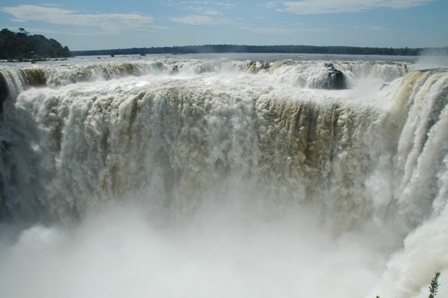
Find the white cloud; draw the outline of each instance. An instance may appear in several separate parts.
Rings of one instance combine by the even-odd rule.
[[[52,7],[61,7],[62,5],[61,4],[49,3],[46,3],[42,4],[43,6]]]
[[[303,0],[299,1],[286,1],[282,3],[285,8],[277,9],[282,12],[288,12],[298,14],[319,14],[332,13],[355,12],[363,11],[382,7],[387,8],[401,9],[423,5],[436,0],[361,0]]]
[[[224,18],[218,18],[205,15],[189,15],[183,17],[171,18],[172,21],[191,25],[212,25],[231,24],[235,22],[231,20]]]
[[[185,6],[182,10],[188,11],[192,11],[197,14],[213,15],[217,15],[221,14],[216,10],[214,9],[210,9],[206,7],[188,6],[186,8]]]
[[[270,8],[274,8],[278,7],[278,3],[276,2],[266,2],[264,5],[264,7],[269,9]]]
[[[153,0],[148,0],[151,2],[156,2],[162,5],[175,8],[181,10],[192,10],[198,13],[202,13],[208,10],[214,11],[218,9],[222,12],[222,11],[229,10],[236,8],[236,5],[231,3],[227,3],[211,1],[181,1],[175,2],[168,0],[169,1],[163,0],[159,1]]]
[[[368,27],[368,29],[373,30],[380,31],[387,30],[386,28],[378,26],[372,26]]]
[[[203,14],[210,15],[219,15],[219,12],[215,10],[208,10],[203,12],[205,13]]]
[[[105,31],[113,32],[114,31],[118,32],[131,29],[140,30],[149,30],[160,29],[160,27],[151,25],[154,21],[153,17],[136,13],[124,14],[81,14],[74,10],[67,10],[55,7],[45,7],[30,5],[20,5],[15,7],[2,7],[1,11],[12,15],[15,17],[14,21],[24,22],[25,21],[39,21],[52,24],[76,26],[84,26],[97,27]]]
[[[330,31],[326,28],[288,28],[274,27],[276,26],[270,27],[259,27],[243,26],[245,27],[241,27],[241,29],[249,31],[258,33],[277,34],[285,34],[297,32],[317,32]]]
[[[168,0],[159,0],[161,5],[165,5],[184,12],[186,15],[179,17],[171,17],[170,20],[175,22],[192,25],[212,25],[235,24],[237,21],[223,17],[228,11],[234,9],[237,5],[229,3],[213,1],[186,1],[186,0],[175,2]],[[158,0],[149,0],[153,2]]]

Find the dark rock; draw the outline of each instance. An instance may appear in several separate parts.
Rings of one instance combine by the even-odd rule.
[[[179,70],[177,65],[176,65],[172,68],[171,73],[173,75],[180,73],[179,72]]]
[[[6,99],[8,95],[8,89],[6,80],[3,75],[4,74],[0,73],[0,115],[3,115],[3,104]]]
[[[327,67],[328,71],[328,78],[327,89],[338,90],[347,89],[347,85],[345,77],[342,71],[336,69],[332,63],[325,63],[325,67]]]
[[[382,84],[382,86],[380,88],[380,90],[382,90],[390,85],[388,84],[390,83],[386,83]]]

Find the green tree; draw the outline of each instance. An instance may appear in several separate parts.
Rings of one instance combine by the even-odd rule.
[[[440,276],[440,272],[436,272],[434,277],[432,278],[430,284],[429,289],[430,295],[429,293],[429,298],[434,298],[436,295],[438,291],[439,285],[438,280]]]
[[[48,39],[42,35],[31,35],[23,28],[19,28],[19,32],[15,33],[5,28],[0,31],[0,59],[14,59],[37,58],[62,57],[66,57],[70,56],[70,51],[67,46],[63,47],[59,42],[54,39]]]

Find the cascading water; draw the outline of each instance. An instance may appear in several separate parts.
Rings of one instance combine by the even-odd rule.
[[[265,62],[204,58],[199,59],[150,57],[142,61],[122,60],[0,68],[3,109],[1,120],[1,229],[4,235],[0,249],[0,293],[8,297],[145,297],[149,295],[168,297],[252,297],[292,297],[312,295],[326,297],[424,297],[434,271],[442,271],[441,284],[448,266],[444,253],[448,247],[446,205],[448,194],[448,73],[442,69],[415,71],[413,63],[369,61],[275,60]],[[343,74],[345,90],[330,90],[336,70]]]

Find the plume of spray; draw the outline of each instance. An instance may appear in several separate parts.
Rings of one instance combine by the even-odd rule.
[[[448,48],[438,50],[436,49],[429,49],[423,50],[419,57],[419,58],[413,69],[416,70],[442,69],[448,69]]]

